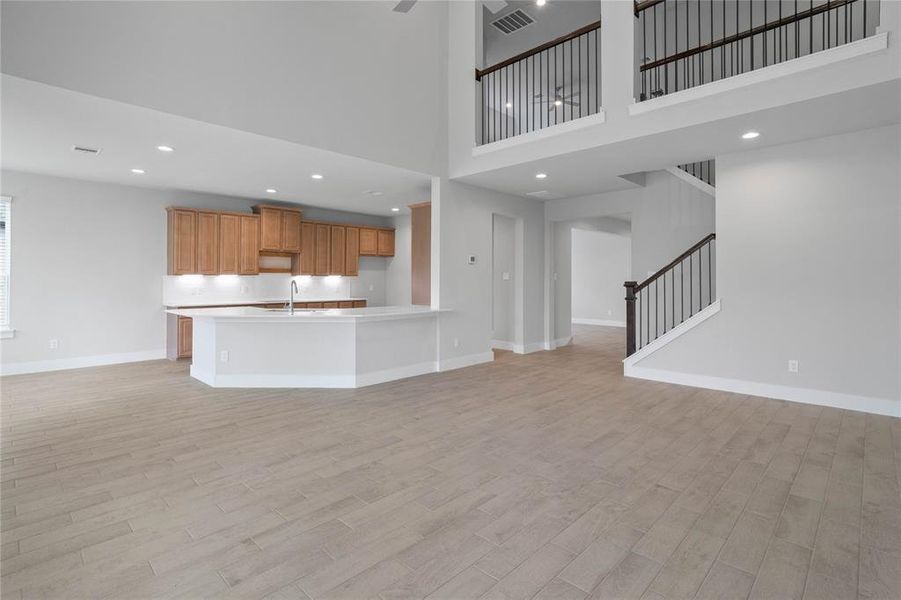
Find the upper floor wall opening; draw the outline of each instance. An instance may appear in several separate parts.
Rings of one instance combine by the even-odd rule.
[[[637,99],[642,101],[687,89],[811,54],[872,36],[879,24],[879,0],[643,0],[635,3],[636,77]]]

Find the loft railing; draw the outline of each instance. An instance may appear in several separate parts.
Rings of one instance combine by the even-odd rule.
[[[589,24],[566,35],[541,45],[484,69],[476,69],[475,76],[480,85],[481,103],[481,144],[485,144],[598,113],[601,102],[600,53],[600,20]]]
[[[878,25],[880,0],[643,0],[635,3],[639,98],[643,101],[821,51],[873,35]]]
[[[629,356],[710,305],[716,297],[715,270],[715,233],[711,233],[661,269],[642,282],[628,281],[623,284],[626,290],[626,355]]]
[[[678,165],[678,168],[711,186],[715,187],[715,159],[709,159],[707,160]]]

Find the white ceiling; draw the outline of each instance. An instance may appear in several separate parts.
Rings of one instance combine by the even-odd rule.
[[[2,75],[1,168],[146,187],[178,189],[287,202],[376,215],[392,215],[391,207],[405,208],[409,204],[429,199],[431,178],[423,174],[265,136],[254,134],[9,76]],[[73,144],[103,149],[95,156],[73,152]],[[156,149],[158,145],[169,145],[176,150],[167,154]],[[132,167],[146,170],[144,175],[132,174]],[[277,194],[265,194],[267,187],[279,190]],[[315,172],[324,176],[319,181],[310,178]],[[373,196],[366,191],[382,191],[383,196]]]

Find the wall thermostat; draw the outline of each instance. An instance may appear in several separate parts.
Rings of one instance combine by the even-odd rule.
[[[468,258],[468,264],[472,265],[476,263],[476,256],[474,255],[469,255]]]

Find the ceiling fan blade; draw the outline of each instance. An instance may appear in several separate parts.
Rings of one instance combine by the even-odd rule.
[[[405,13],[409,12],[415,4],[417,0],[401,0],[393,9],[394,12]]]

